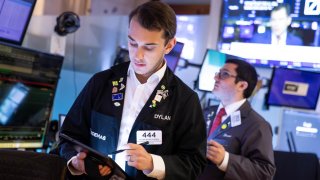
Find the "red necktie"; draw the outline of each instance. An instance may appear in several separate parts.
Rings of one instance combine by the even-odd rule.
[[[217,127],[221,124],[222,118],[222,116],[226,115],[226,112],[224,108],[221,108],[215,118],[210,130],[209,135],[211,135]]]

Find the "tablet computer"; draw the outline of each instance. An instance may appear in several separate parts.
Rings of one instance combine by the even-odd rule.
[[[128,175],[126,173],[113,159],[109,157],[104,155],[96,150],[69,136],[65,134],[61,133],[60,132],[60,137],[66,140],[74,145],[76,150],[79,152],[86,152],[88,157],[90,158],[98,164],[105,165],[106,165],[111,168],[112,174],[111,178],[116,178],[121,180],[124,179],[130,179]]]

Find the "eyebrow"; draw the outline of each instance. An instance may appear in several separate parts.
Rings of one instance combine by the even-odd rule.
[[[157,46],[160,44],[154,43],[148,43],[144,44],[144,46]],[[128,37],[130,40],[135,41],[135,39],[133,39],[129,34]]]
[[[229,70],[225,68],[221,68],[220,71],[222,70],[223,71],[231,72]]]

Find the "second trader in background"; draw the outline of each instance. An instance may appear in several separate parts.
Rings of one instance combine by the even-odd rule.
[[[73,104],[64,121],[61,132],[70,136],[88,145],[106,155],[121,149],[128,149],[113,156],[114,160],[119,164],[132,179],[151,179],[194,180],[203,170],[206,163],[205,151],[206,145],[205,123],[202,121],[203,117],[198,95],[178,78],[167,66],[164,55],[170,52],[176,43],[175,35],[176,31],[176,17],[174,11],[166,4],[159,1],[150,1],[139,6],[131,12],[129,17],[128,44],[130,62],[123,63],[96,74],[91,78]],[[60,155],[68,161],[68,167],[73,176],[82,175],[85,179],[90,178],[86,166],[86,153],[78,153],[67,141],[61,141],[60,146]],[[112,169],[102,164],[96,164],[89,168],[96,168],[98,175],[105,179],[112,175]],[[150,142],[146,145],[141,145],[146,139]]]
[[[206,108],[204,112],[207,125],[208,140],[207,149],[207,155],[208,163],[203,174],[200,175],[199,180],[271,180],[275,173],[275,168],[272,141],[272,132],[270,124],[253,109],[247,99],[252,94],[257,82],[257,74],[254,68],[247,62],[235,59],[229,59],[215,76],[215,83],[213,93],[220,101],[220,105]]]

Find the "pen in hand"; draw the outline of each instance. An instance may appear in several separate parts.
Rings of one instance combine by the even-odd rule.
[[[120,153],[126,150],[133,150],[131,149],[119,149],[121,150],[117,150],[110,153],[111,154],[115,154]],[[138,144],[141,145],[148,145],[149,143],[149,141],[145,141],[145,142]]]

